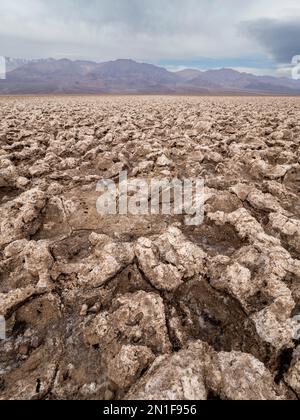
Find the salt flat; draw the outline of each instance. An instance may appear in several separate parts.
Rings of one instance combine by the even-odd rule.
[[[6,318],[7,341],[0,341],[0,398],[35,399],[226,399],[294,399],[300,396],[299,316],[300,312],[300,99],[284,97],[86,96],[34,96],[28,97],[0,97],[0,314]],[[205,192],[204,222],[197,226],[187,226],[184,215],[100,215],[96,207],[98,197],[97,182],[102,179],[116,180],[121,171],[127,171],[129,178],[204,179]]]

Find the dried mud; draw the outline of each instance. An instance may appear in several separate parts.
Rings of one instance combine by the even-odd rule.
[[[149,399],[295,400],[300,398],[300,342],[295,338],[296,316],[300,314],[300,100],[295,98],[247,98],[138,97],[56,97],[0,98],[0,312],[7,322],[7,341],[0,341],[0,399]],[[115,179],[121,170],[127,170],[130,177],[177,177],[181,179],[202,176],[205,180],[205,218],[202,226],[190,227],[185,225],[183,216],[100,216],[96,210],[96,182],[103,177]]]

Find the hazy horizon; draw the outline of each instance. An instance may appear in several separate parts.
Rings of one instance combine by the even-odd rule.
[[[104,64],[108,62],[128,61],[132,61],[140,64],[144,64],[153,65],[167,70],[173,73],[178,73],[185,70],[195,70],[200,72],[224,70],[232,70],[240,73],[249,74],[265,77],[285,78],[290,79],[291,77],[291,70],[289,67],[289,72],[285,74],[268,74],[263,72],[259,72],[251,71],[251,69],[239,69],[234,67],[228,66],[222,66],[202,68],[195,66],[183,65],[176,67],[162,64],[158,64],[154,62],[148,62],[141,60],[135,60],[129,57],[127,58],[116,58],[106,61],[82,59],[75,59],[64,57],[56,57],[58,58],[51,57],[37,58],[39,57],[28,59],[29,58],[11,57],[4,57],[11,62],[15,61],[20,60],[28,61],[29,62],[55,60],[53,61],[68,60],[75,63],[80,61],[93,63],[100,64]],[[7,73],[14,70],[14,67],[11,71],[7,66]]]

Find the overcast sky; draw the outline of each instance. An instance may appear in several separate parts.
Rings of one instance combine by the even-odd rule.
[[[0,55],[24,58],[41,58],[52,57],[56,58],[87,59],[98,61],[120,58],[129,58],[164,65],[171,69],[190,67],[203,69],[208,68],[230,67],[254,72],[258,74],[287,74],[293,55],[300,54],[300,0],[121,0],[0,0]]]

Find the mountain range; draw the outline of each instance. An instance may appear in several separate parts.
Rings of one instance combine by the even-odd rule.
[[[201,71],[193,69],[187,69],[176,72],[172,72],[160,67],[151,64],[141,63],[131,60],[118,60],[101,63],[89,61],[72,61],[68,59],[52,59],[30,60],[6,59],[7,76],[5,80],[0,80],[0,94],[106,94],[188,94],[285,94],[300,95],[300,82],[292,79],[267,76],[257,76],[247,73],[243,73],[230,69]]]

